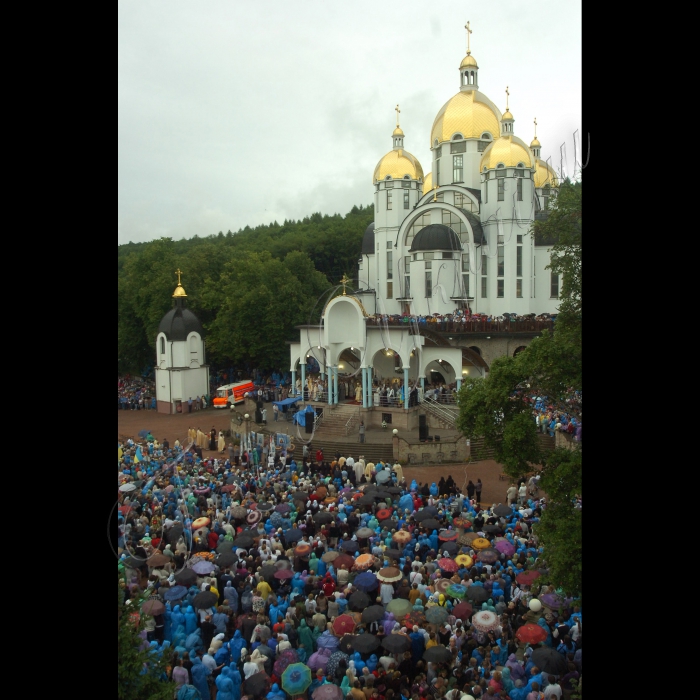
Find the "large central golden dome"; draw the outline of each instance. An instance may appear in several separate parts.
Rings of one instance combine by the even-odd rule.
[[[418,180],[423,180],[423,170],[418,160],[410,153],[402,149],[394,149],[388,153],[378,162],[373,175],[373,184],[379,180],[383,180],[388,176],[394,179],[401,179],[408,175],[411,179]]]
[[[455,133],[459,133],[465,138],[480,138],[484,132],[489,132],[493,138],[497,138],[500,132],[501,112],[483,93],[476,90],[463,90],[451,98],[439,111],[436,117],[431,131],[430,146],[432,148],[436,139],[440,142],[449,141]]]

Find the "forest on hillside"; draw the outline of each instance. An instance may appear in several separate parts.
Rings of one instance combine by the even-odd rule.
[[[206,332],[207,362],[215,366],[254,366],[264,370],[287,369],[289,362],[287,341],[295,340],[295,325],[317,321],[330,289],[337,286],[344,273],[355,278],[364,231],[374,218],[374,207],[355,206],[345,216],[313,214],[301,220],[245,228],[237,231],[179,240],[165,238],[143,243],[130,243],[118,246],[118,372],[140,373],[153,365],[158,323],[172,305],[172,295],[177,283],[176,269],[182,270],[182,284],[187,294],[187,305],[201,320]]]

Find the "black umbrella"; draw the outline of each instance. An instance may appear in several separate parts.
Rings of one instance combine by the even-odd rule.
[[[364,610],[370,603],[370,599],[368,595],[361,591],[356,591],[349,596],[348,602],[349,606],[355,610],[360,611]]]
[[[374,497],[370,494],[368,495],[364,495],[355,502],[359,505],[373,505],[375,501]]]
[[[423,660],[434,663],[438,663],[450,661],[452,658],[452,652],[443,645],[437,645],[423,651]]]
[[[494,514],[500,517],[507,517],[512,515],[513,511],[511,507],[501,504],[500,504],[494,508],[493,511]]]
[[[440,552],[446,551],[452,555],[456,554],[459,550],[460,546],[454,541],[449,541],[451,542],[446,542],[440,543],[439,548]]]
[[[566,673],[568,667],[566,658],[552,647],[538,647],[532,653],[531,658],[532,662],[543,672],[555,675],[562,675]]]
[[[270,584],[274,579],[274,574],[278,571],[277,567],[273,564],[265,564],[261,569],[260,573],[263,578]]]
[[[183,525],[180,523],[176,523],[171,526],[165,534],[165,538],[167,542],[174,545],[183,533],[184,529]]]
[[[238,557],[234,553],[230,551],[226,551],[220,554],[219,554],[216,560],[216,564],[220,567],[225,567],[229,566],[238,561]]]
[[[129,556],[124,560],[124,564],[126,567],[133,568],[137,569],[145,565],[146,559],[141,558],[133,556]]]
[[[258,505],[257,508],[260,512],[265,513],[272,511],[274,507],[271,503],[264,503]]]
[[[469,600],[479,603],[486,601],[489,597],[489,593],[483,586],[475,585],[471,585],[467,587],[466,596]]]
[[[486,524],[481,528],[484,532],[489,533],[503,532],[502,531],[502,529],[500,525],[494,524]]]
[[[431,518],[426,518],[420,523],[423,527],[430,530],[434,529],[438,529],[441,527],[441,523],[434,518],[430,517]]]
[[[186,568],[175,574],[175,581],[178,585],[182,585],[188,587],[195,583],[197,579],[197,574],[189,568]]]
[[[427,508],[423,508],[415,514],[414,519],[418,522],[422,522],[425,520],[434,518],[438,514],[431,511],[427,510]]]
[[[314,522],[321,524],[333,522],[334,519],[333,515],[328,512],[324,511],[320,511],[313,516]]]
[[[383,648],[392,653],[402,653],[411,649],[411,642],[410,638],[401,634],[392,634],[394,633],[388,635],[382,640],[381,645]]]
[[[401,553],[399,550],[392,548],[388,548],[384,550],[384,555],[385,557],[397,559],[401,557]]]
[[[245,694],[257,698],[261,698],[269,692],[270,684],[270,678],[264,671],[253,674],[245,680],[242,687]]]
[[[292,528],[284,533],[284,538],[287,543],[291,543],[300,541],[303,536],[303,532],[297,528]]]
[[[426,512],[431,513],[435,518],[439,513],[439,509],[435,506],[424,506],[421,510],[422,512]]]
[[[402,490],[398,487],[393,486],[386,489],[391,495],[400,495],[402,494]]]
[[[217,546],[216,551],[218,553],[229,552],[233,549],[235,545],[234,545],[233,541],[226,540],[224,539],[220,539]]]
[[[218,600],[218,596],[210,591],[203,591],[195,596],[193,600],[193,606],[198,609],[201,608],[208,608],[216,604]]]
[[[292,499],[294,500],[306,502],[309,498],[309,494],[307,492],[301,491],[295,491],[292,495]]]
[[[377,500],[382,500],[386,498],[390,498],[391,494],[388,490],[382,489],[371,491],[371,495]]]
[[[358,550],[360,545],[355,541],[350,540],[342,542],[340,546],[344,551],[349,552],[354,552]]]
[[[385,616],[386,611],[382,605],[373,605],[366,608],[362,613],[361,619],[363,623],[369,623],[381,620]]]
[[[251,547],[254,542],[253,538],[247,535],[240,534],[234,541],[233,544],[235,547],[246,548]]]
[[[381,641],[373,634],[367,633],[363,633],[354,636],[351,641],[351,645],[354,650],[362,654],[371,653],[380,647]]]
[[[338,644],[338,650],[343,652],[347,654],[351,654],[353,652],[352,641],[356,635],[345,634],[340,640]]]
[[[231,476],[227,477],[226,483],[228,484],[232,484],[237,483],[236,480],[236,475],[229,475]]]

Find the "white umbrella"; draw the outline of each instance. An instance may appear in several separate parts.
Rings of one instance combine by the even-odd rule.
[[[120,486],[119,489],[122,492],[130,492],[136,489],[136,486],[132,483],[125,483]]]
[[[498,618],[493,612],[487,610],[483,610],[474,614],[472,618],[472,625],[477,629],[483,632],[488,632],[496,629],[500,626]]]

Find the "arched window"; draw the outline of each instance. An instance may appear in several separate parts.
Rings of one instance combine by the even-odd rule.
[[[165,339],[166,338],[162,337],[160,339],[160,354],[163,355],[165,354]]]
[[[519,353],[526,349],[526,346],[518,346],[513,353],[513,357],[517,356]]]

